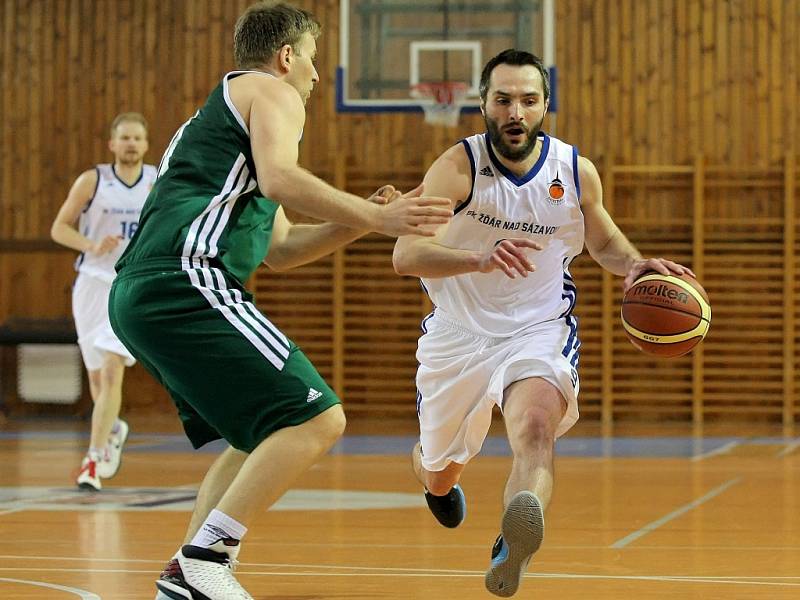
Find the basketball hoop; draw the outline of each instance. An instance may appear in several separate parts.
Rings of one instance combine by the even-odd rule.
[[[439,82],[426,82],[417,84],[411,87],[410,93],[412,97],[427,100],[421,104],[425,114],[426,123],[455,127],[458,123],[460,111],[469,88],[468,84],[458,81],[441,81]]]

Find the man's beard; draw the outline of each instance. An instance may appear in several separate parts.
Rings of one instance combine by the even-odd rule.
[[[137,164],[142,161],[142,156],[139,152],[131,153],[126,152],[118,159],[120,164],[127,166],[133,166]]]
[[[521,124],[515,125],[527,133],[527,137],[525,143],[518,147],[513,147],[507,144],[503,137],[503,133],[495,120],[488,117],[484,116],[486,127],[492,144],[501,156],[514,162],[520,162],[529,156],[535,147],[538,134],[541,130],[544,118],[544,116],[534,127],[528,128]]]

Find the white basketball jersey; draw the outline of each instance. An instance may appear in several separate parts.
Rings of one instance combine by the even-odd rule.
[[[79,222],[79,231],[93,242],[97,242],[108,235],[122,237],[120,244],[112,251],[101,256],[83,252],[76,261],[76,270],[111,283],[115,276],[114,265],[124,251],[137,228],[140,214],[144,203],[156,179],[156,168],[151,165],[143,165],[142,172],[138,180],[131,187],[117,177],[113,164],[101,164],[96,166],[98,181],[94,195],[82,212]]]
[[[486,133],[461,140],[471,163],[473,182],[471,195],[458,207],[441,241],[444,246],[481,252],[489,251],[501,240],[509,238],[530,238],[543,246],[542,251],[528,250],[528,257],[537,269],[526,278],[519,275],[513,280],[498,269],[490,273],[471,273],[441,278],[421,279],[437,311],[443,311],[448,318],[481,335],[504,337],[545,321],[569,316],[575,303],[576,289],[568,270],[569,263],[582,251],[584,243],[584,222],[580,202],[577,148],[540,132],[541,157],[526,175],[517,178],[496,158]]]

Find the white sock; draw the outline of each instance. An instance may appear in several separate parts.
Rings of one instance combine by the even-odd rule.
[[[207,548],[221,539],[230,538],[237,540],[241,540],[247,531],[246,527],[234,519],[217,509],[213,509],[189,544]]]
[[[90,447],[86,455],[93,461],[98,463],[102,459],[103,455],[103,449],[93,448],[95,447]]]

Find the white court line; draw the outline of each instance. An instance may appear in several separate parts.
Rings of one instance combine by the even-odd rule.
[[[732,486],[739,482],[742,478],[735,478],[715,488],[703,496],[681,507],[659,519],[650,523],[645,526],[613,543],[610,547],[617,549],[622,548],[634,541],[653,531],[668,522],[678,517],[712,499],[725,491]]]
[[[731,441],[719,447],[704,453],[693,455],[690,459],[690,461],[694,462],[702,460],[710,457],[728,453],[734,448],[740,445],[742,443],[739,441]]]
[[[789,444],[775,455],[776,458],[781,458],[790,454],[800,447],[800,438],[792,443]]]
[[[72,593],[78,596],[83,600],[102,600],[100,596],[88,591],[75,588],[41,582],[24,580],[7,578],[0,578],[0,582],[18,583],[53,589]]]
[[[800,583],[785,582],[798,577],[735,577],[663,575],[620,575],[553,573],[528,573],[523,576],[529,579],[608,580],[695,583],[708,583],[732,585],[749,585],[791,587],[800,587]],[[352,572],[308,571],[238,571],[236,575],[255,576],[311,577],[362,577],[366,576],[379,577],[485,577],[484,571],[432,572],[428,570],[404,569],[402,573],[398,568],[364,567],[348,567],[356,570]],[[152,574],[150,570],[116,569],[67,569],[27,568],[23,571],[51,572],[72,572],[106,574]],[[97,596],[90,593],[84,600],[102,600]],[[322,565],[312,565],[313,568],[344,568]],[[19,570],[8,567],[0,567],[0,571]],[[72,592],[73,588],[62,588]],[[267,563],[261,566],[272,566]],[[43,584],[49,587],[55,587],[48,584]]]
[[[0,516],[4,515],[9,514],[20,512],[25,510],[25,507],[16,507],[18,508],[13,508],[6,510],[0,510]]]

